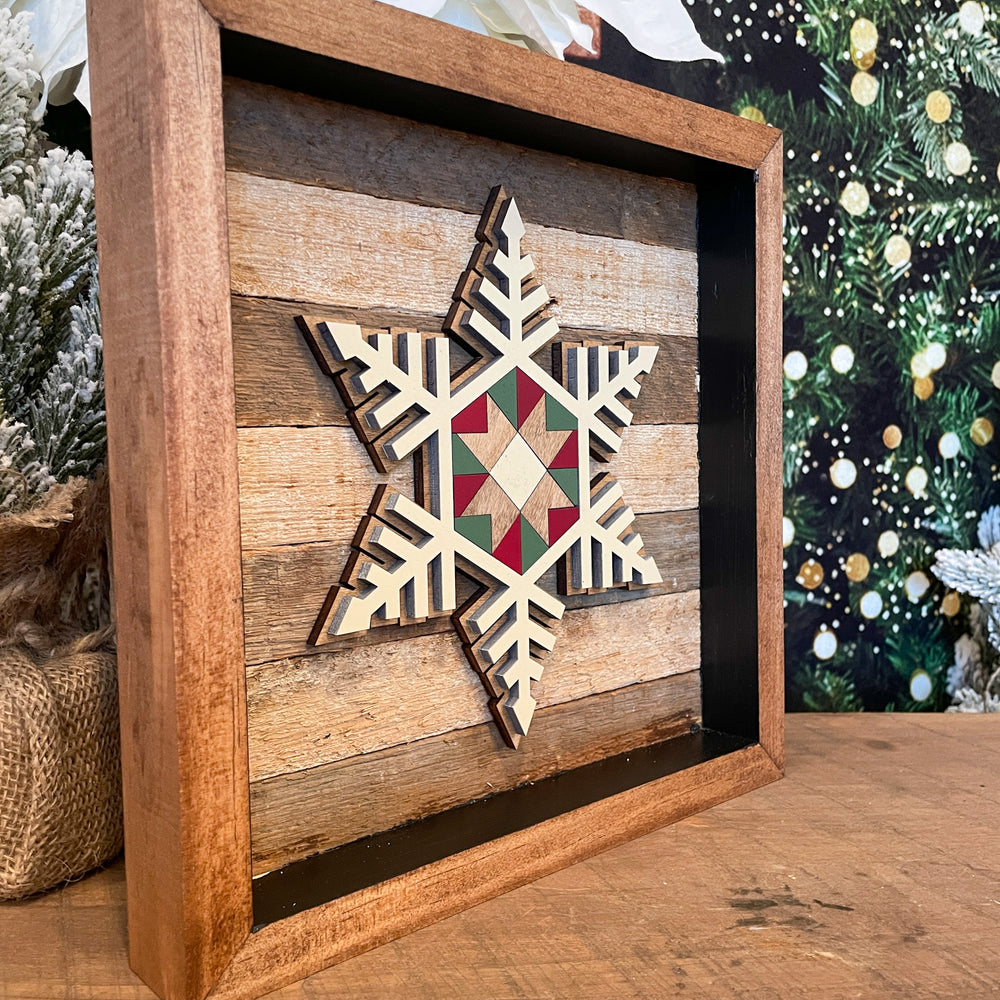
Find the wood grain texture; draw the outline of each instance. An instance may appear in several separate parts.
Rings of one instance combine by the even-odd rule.
[[[314,301],[365,309],[391,308],[430,314],[446,311],[474,246],[478,215],[230,172],[227,182],[232,286],[235,293],[260,297]],[[648,332],[694,337],[697,329],[697,264],[695,252],[566,231],[528,223],[524,246],[535,262],[537,274],[554,300],[549,313],[560,325],[604,330],[610,325],[626,327],[639,340]]]
[[[1000,990],[1000,895],[995,862],[995,832],[1000,826],[1000,801],[990,793],[1000,761],[1000,729],[994,716],[847,714],[836,716],[788,715],[786,779],[616,848],[276,992],[275,1000],[520,1000],[529,995],[554,1000],[642,1000],[680,995],[717,1000],[841,1000],[845,997],[930,1000],[995,996]],[[126,965],[124,868],[121,862],[64,888],[18,904],[0,904],[0,996],[7,1000],[151,1000],[153,995]],[[279,985],[273,968],[265,988]]]
[[[782,538],[777,514],[782,502],[782,429],[781,374],[782,340],[781,253],[783,143],[780,138],[760,166],[757,196],[757,341],[756,348],[757,498],[758,520],[757,553],[760,742],[780,769],[784,764],[784,667]]]
[[[417,637],[403,644],[388,643],[251,666],[247,671],[251,774],[253,781],[484,723],[490,718],[487,700],[472,669],[466,663],[458,637],[450,633]],[[559,627],[555,649],[546,659],[544,676],[534,690],[540,709],[631,684],[695,670],[700,662],[699,593],[686,591],[629,604],[630,633],[609,649],[608,636],[622,624],[621,608],[598,606],[567,612]]]
[[[450,619],[432,619],[425,623],[401,627],[394,625],[378,626],[362,638],[343,637],[319,650],[304,644],[329,589],[339,579],[350,550],[349,538],[341,541],[243,550],[243,587],[246,661],[248,665],[291,656],[313,655],[355,645],[397,641],[435,632],[447,632],[453,628]],[[600,594],[572,595],[561,599],[568,609],[600,604],[641,600],[664,593],[699,589],[699,553],[698,514],[697,510],[638,515],[636,524],[648,551],[657,562],[665,583],[654,587],[610,590]],[[463,602],[474,593],[474,585],[460,577],[459,601]],[[556,592],[556,568],[541,578],[541,583],[550,593]]]
[[[472,33],[393,8],[376,6],[369,0],[339,0],[335,15],[324,0],[306,0],[289,10],[277,0],[208,0],[206,7],[225,28],[396,76],[404,68],[408,79],[470,95],[560,121],[564,121],[731,164],[755,169],[773,145],[777,131],[703,106],[534,53],[475,37]]]
[[[505,836],[341,899],[266,926],[253,935],[219,983],[213,996],[233,1000],[292,981],[335,961],[339,961],[466,908],[500,891],[511,890],[531,878],[557,870],[574,859],[590,856],[731,797],[737,791],[761,786],[779,777],[774,765],[757,745],[599,801],[535,827]]]
[[[90,5],[90,70],[94,86],[93,136],[100,255],[121,702],[124,803],[129,865],[129,930],[132,966],[168,1000],[201,1000],[250,931],[251,917],[244,678],[241,671],[242,631],[238,495],[221,116],[221,68],[217,25],[196,0],[95,0]]]
[[[536,711],[531,731],[515,754],[509,751],[495,726],[489,723],[303,771],[277,776],[251,785],[254,874],[259,875],[315,853],[477,799],[610,756],[661,741],[688,731],[700,714],[700,684],[697,671],[636,685]]]
[[[234,296],[232,302],[237,421],[240,426],[347,424],[344,407],[330,379],[323,375],[294,322],[297,315],[319,315],[332,321],[356,323],[365,328],[407,328],[440,335],[446,302],[439,316],[394,311],[335,308],[311,302],[298,303]],[[642,391],[633,408],[635,423],[695,423],[697,419],[697,341],[693,338],[648,333],[643,339],[659,347],[653,370],[643,379]],[[568,328],[562,331],[556,341],[586,339],[607,344],[620,343],[633,335],[623,328],[600,332]],[[470,360],[470,356],[453,345],[453,371]],[[535,359],[549,374],[552,369],[551,352],[543,349]]]
[[[488,191],[501,182],[515,195],[525,218],[544,219],[549,226],[572,231],[691,250],[696,246],[696,187],[667,178],[645,176],[364,109],[229,77],[224,82],[226,164],[233,171],[478,214]]]
[[[304,428],[245,428],[238,431],[240,476],[243,484],[240,497],[242,539],[245,548],[291,545],[322,540],[351,539],[379,484],[390,482],[394,490],[413,497],[413,463],[402,461],[387,475],[378,474],[352,430],[340,427],[308,427]]]
[[[412,463],[402,461],[384,477],[375,471],[353,431],[345,427],[257,427],[238,430],[239,464],[242,488],[240,500],[242,543],[248,549],[351,538],[379,483],[389,482],[394,490],[412,498]],[[695,425],[638,425],[627,430],[620,454],[601,468],[622,483],[626,499],[637,514],[688,509],[697,505],[697,429]]]

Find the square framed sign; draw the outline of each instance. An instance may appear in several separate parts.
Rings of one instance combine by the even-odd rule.
[[[130,950],[133,969],[166,1000],[256,996],[530,880],[779,777],[783,768],[780,509],[781,133],[366,0],[288,5],[268,0],[90,0],[89,17],[120,669]]]

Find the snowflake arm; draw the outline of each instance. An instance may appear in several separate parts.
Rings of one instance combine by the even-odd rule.
[[[646,554],[641,536],[631,529],[634,525],[634,512],[624,502],[621,484],[606,476],[598,476],[592,481],[588,513],[581,526],[581,538],[573,544],[568,554],[567,580],[569,589],[577,592],[607,589],[625,584],[648,585],[662,583],[662,578],[652,557]]]
[[[356,324],[315,321],[303,316],[299,324],[326,373],[334,377],[351,410],[355,429],[384,472],[386,462],[400,461],[414,452],[441,426],[447,423],[448,388],[450,380],[448,340],[440,337],[425,340],[418,332],[408,331],[393,335],[387,332],[366,332]]]
[[[560,619],[564,610],[562,604],[534,585],[486,589],[456,615],[456,624],[465,641],[467,655],[482,679],[491,698],[490,708],[507,743],[515,750],[528,730],[537,703],[531,693],[531,682],[540,680],[543,672],[542,658],[554,648],[555,636],[543,619]]]
[[[641,377],[651,371],[658,349],[655,345],[624,344],[619,349],[601,345],[563,344],[561,358],[567,389],[586,411],[585,426],[590,435],[591,451],[598,460],[605,461],[620,450],[623,430],[632,424],[632,413],[625,400],[637,400],[641,387]]]
[[[331,590],[325,611],[318,621],[310,640],[314,644],[323,641],[326,634],[337,636],[367,631],[375,618],[385,621],[407,620],[416,621],[454,611],[454,553],[435,529],[436,519],[404,496],[379,487],[359,532],[360,540],[355,543],[356,551],[346,567],[340,585]]]
[[[515,201],[507,196],[502,186],[493,189],[477,233],[479,242],[456,288],[453,305],[444,328],[460,339],[486,351],[487,356],[503,359],[508,367],[532,356],[558,333],[558,325],[543,313],[551,299],[543,284],[534,280],[534,263],[530,256],[521,254],[521,241],[526,231]]]

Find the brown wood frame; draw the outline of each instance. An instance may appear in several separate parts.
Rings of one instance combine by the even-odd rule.
[[[534,878],[779,777],[783,768],[780,502],[781,133],[443,25],[369,0],[307,0],[291,5],[273,0],[89,0],[88,13],[94,101],[93,138],[97,187],[119,641],[131,963],[138,975],[167,1000],[259,995]],[[222,30],[332,59],[360,74],[371,72],[473,98],[547,122],[564,122],[602,142],[626,142],[755,172],[749,215],[755,234],[755,344],[750,350],[749,419],[756,432],[748,500],[756,512],[755,596],[749,619],[756,634],[756,677],[730,700],[755,695],[749,745],[274,923],[253,933],[238,491],[222,123]],[[731,710],[715,695],[705,723],[726,731]],[[516,871],[509,865],[512,850],[524,863]]]

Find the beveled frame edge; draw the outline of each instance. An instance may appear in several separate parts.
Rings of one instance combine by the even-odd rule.
[[[773,145],[757,167],[756,217],[756,338],[757,540],[757,573],[760,743],[780,772],[784,774],[784,664],[782,536],[779,514],[783,505],[782,482],[782,307],[783,135],[779,132]]]
[[[206,995],[249,934],[252,918],[245,674],[232,666],[243,661],[242,589],[222,116],[219,26],[197,0],[91,0],[88,15],[95,169],[118,635],[130,965],[155,992],[171,1000],[192,1000]]]
[[[341,0],[333,24],[328,3],[312,0],[292,7],[267,0],[88,0],[102,290],[119,631],[131,967],[167,1000],[253,997],[546,873],[779,777],[783,766],[780,543],[774,510],[780,509],[781,133],[366,0]],[[277,923],[252,935],[245,676],[231,664],[243,662],[242,593],[221,97],[220,27],[551,117],[757,170],[757,487],[759,706],[760,744],[618,795]],[[522,865],[515,871],[504,859],[515,849]]]

